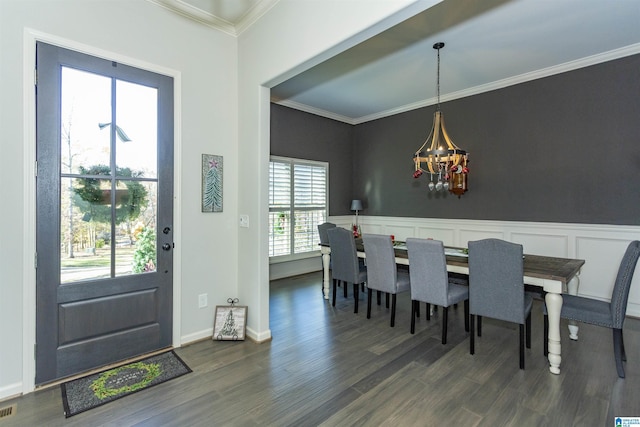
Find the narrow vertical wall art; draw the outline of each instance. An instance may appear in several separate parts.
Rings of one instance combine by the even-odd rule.
[[[223,156],[204,154],[202,156],[202,212],[222,212],[223,208]]]

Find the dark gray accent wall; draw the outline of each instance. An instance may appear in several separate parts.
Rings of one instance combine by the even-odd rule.
[[[640,55],[625,58],[441,104],[449,135],[457,145],[470,152],[469,191],[460,198],[455,195],[429,192],[427,174],[414,180],[412,156],[429,134],[435,107],[429,107],[358,125],[354,135],[354,169],[357,173],[353,186],[354,192],[365,200],[365,215],[442,218],[640,225]]]
[[[640,54],[445,103],[441,107],[448,132],[456,144],[470,152],[469,191],[460,198],[452,194],[429,192],[427,175],[413,179],[413,155],[429,134],[435,107],[428,107],[353,126],[272,104],[271,154],[330,161],[330,215],[350,214],[349,203],[352,198],[361,198],[365,204],[364,215],[412,217],[640,225]]]
[[[354,126],[344,123],[275,104],[271,104],[271,155],[313,160],[318,161],[325,161],[329,163],[329,215],[344,215],[351,214],[350,203],[352,199],[353,165],[353,136]]]

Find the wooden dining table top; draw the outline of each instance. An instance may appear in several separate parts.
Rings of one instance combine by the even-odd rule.
[[[585,260],[525,254],[523,266],[524,276],[549,280],[559,281],[566,285],[579,271],[584,264]],[[447,264],[464,268],[468,268],[468,257],[465,255],[454,255],[446,254]],[[396,258],[403,258],[408,259],[408,254],[406,248],[395,246],[394,249]],[[360,252],[364,252],[364,245],[361,238],[356,238],[356,249]],[[456,250],[462,251],[467,248],[447,247]]]

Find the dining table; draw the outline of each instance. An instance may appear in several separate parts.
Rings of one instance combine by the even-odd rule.
[[[548,353],[549,369],[552,374],[560,374],[561,354],[560,315],[563,302],[562,293],[576,295],[578,291],[580,270],[586,261],[581,259],[563,258],[530,254],[525,254],[523,261],[523,284],[535,287],[543,290],[548,315],[549,325],[547,340],[548,340]],[[446,246],[445,251],[448,271],[465,275],[469,273],[467,248],[453,247]],[[323,265],[323,295],[325,299],[329,300],[330,269],[329,271],[331,249],[329,245],[320,245]],[[409,261],[406,246],[403,241],[394,241],[395,260],[397,264],[409,265]],[[366,252],[361,238],[356,238],[356,248],[359,257],[366,259]],[[578,326],[574,321],[568,324],[570,338],[574,340],[578,339]]]

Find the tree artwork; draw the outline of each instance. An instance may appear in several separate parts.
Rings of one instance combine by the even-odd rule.
[[[210,155],[203,154],[202,159],[202,212],[222,212],[223,200],[223,161],[222,156]]]

